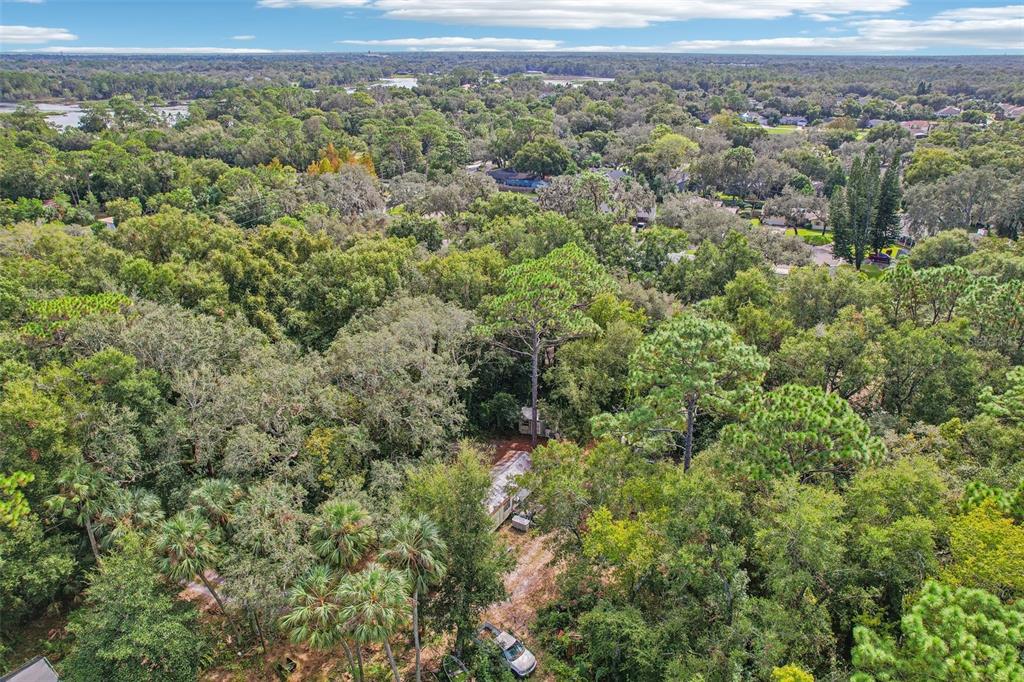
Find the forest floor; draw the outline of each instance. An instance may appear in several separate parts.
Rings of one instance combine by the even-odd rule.
[[[511,631],[523,639],[538,659],[538,669],[530,678],[539,682],[554,682],[554,676],[544,670],[545,653],[540,648],[533,631],[537,611],[557,597],[557,579],[563,568],[550,549],[550,536],[514,531],[507,523],[497,531],[516,558],[516,565],[504,578],[508,599],[491,605],[482,613],[482,620]],[[201,678],[205,682],[270,682],[284,680],[291,682],[349,680],[346,661],[341,651],[320,652],[282,641],[263,653],[254,650],[237,662],[226,663],[204,673]],[[435,638],[423,642],[422,659],[425,681],[435,679],[428,671],[439,670],[441,658],[452,649],[451,637]],[[496,463],[519,451],[532,451],[528,436],[515,436],[488,441],[485,445],[492,449],[491,462]],[[188,584],[180,596],[199,601],[208,618],[217,620],[216,605],[202,583]],[[392,642],[403,680],[413,679],[414,654],[411,643],[399,640]],[[370,672],[370,667],[390,678],[383,655],[377,648],[365,647],[363,653],[367,671],[366,679],[377,679]],[[286,677],[278,674],[278,665],[287,660],[294,664],[294,671]],[[211,582],[217,583],[220,577],[210,574]]]
[[[532,533],[519,533],[506,524],[499,531],[518,559],[512,571],[506,575],[504,582],[508,596],[507,600],[493,604],[483,612],[482,619],[499,627],[510,631],[522,638],[538,660],[537,670],[532,679],[548,681],[556,679],[544,668],[545,653],[540,648],[533,630],[538,610],[557,598],[557,578],[565,566],[553,554],[550,548],[551,536]]]
[[[512,571],[506,575],[504,582],[508,596],[507,600],[491,605],[483,614],[483,619],[525,637],[530,637],[530,631],[538,609],[556,597],[556,583],[561,567],[549,548],[549,537],[532,533],[523,533],[513,530],[506,524],[499,531],[508,545],[511,552],[515,553],[517,561]]]
[[[484,611],[481,619],[514,633],[525,641],[528,647],[538,657],[538,668],[531,680],[552,682],[556,679],[544,669],[545,652],[540,649],[533,631],[537,610],[557,597],[557,579],[563,567],[550,550],[549,535],[515,532],[507,524],[498,531],[516,557],[516,565],[504,579],[508,600],[493,604]],[[315,652],[305,647],[283,642],[269,649],[265,655],[255,652],[235,664],[219,666],[202,674],[203,682],[268,682],[286,679],[290,682],[314,680],[328,681],[349,679],[346,673],[346,662],[341,652]],[[422,658],[424,672],[440,669],[440,660],[451,648],[450,637],[424,642]],[[394,641],[393,645],[404,680],[413,677],[413,649],[401,641]],[[363,650],[366,665],[382,672],[386,667],[382,654],[368,647]],[[285,678],[278,675],[277,665],[289,658],[295,665],[294,672]],[[205,590],[197,590],[195,596],[206,597]],[[426,674],[423,679],[431,680],[433,676]],[[209,607],[213,599],[204,599]],[[216,616],[209,610],[207,615]]]
[[[484,443],[485,450],[490,449],[492,454],[491,459],[492,465],[502,460],[512,453],[520,451],[532,452],[533,448],[530,444],[530,437],[526,435],[490,439]],[[539,445],[543,445],[548,440],[545,438],[538,438]]]

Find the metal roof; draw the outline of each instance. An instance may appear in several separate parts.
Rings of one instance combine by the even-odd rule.
[[[41,656],[37,656],[19,668],[1,677],[0,682],[59,682],[59,678],[45,657]]]

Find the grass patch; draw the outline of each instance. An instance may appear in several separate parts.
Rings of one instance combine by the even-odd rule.
[[[743,126],[750,128],[760,128],[766,131],[767,134],[772,135],[783,135],[792,134],[800,131],[803,128],[793,125],[782,125],[771,127],[765,127],[755,123],[744,123]]]
[[[767,133],[770,135],[786,135],[795,133],[801,130],[800,126],[790,125],[781,125],[778,126],[766,128]]]
[[[818,246],[828,244],[833,242],[833,235],[831,231],[827,231],[823,234],[820,230],[803,228],[797,228],[796,235],[813,246]],[[788,236],[794,236],[792,227],[787,227],[784,233]],[[751,219],[751,224],[755,226],[760,226],[761,222],[758,218]],[[772,229],[782,229],[776,227]]]
[[[807,243],[813,246],[820,246],[833,243],[833,234],[829,231],[823,233],[819,230],[802,228],[797,228],[797,235]],[[791,234],[791,228],[787,230],[787,234]]]

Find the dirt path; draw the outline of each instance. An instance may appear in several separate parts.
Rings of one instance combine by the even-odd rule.
[[[516,554],[517,560],[515,568],[506,576],[504,581],[509,597],[506,601],[493,604],[483,613],[483,619],[495,625],[513,632],[526,640],[529,647],[538,658],[539,663],[537,671],[530,679],[549,681],[555,679],[544,669],[544,652],[540,650],[533,629],[537,611],[557,596],[556,581],[564,566],[557,561],[548,547],[549,536],[532,533],[528,534],[519,533],[506,525],[499,531]]]
[[[511,529],[506,525],[499,531],[516,553],[517,559],[516,567],[504,578],[505,586],[509,596],[508,600],[491,605],[484,613],[484,618],[492,623],[512,630],[518,634],[529,637],[531,628],[538,609],[554,599],[556,592],[555,581],[562,567],[553,563],[554,557],[547,545],[547,536],[520,533]]]

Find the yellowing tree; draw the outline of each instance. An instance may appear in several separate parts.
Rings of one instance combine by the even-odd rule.
[[[309,175],[317,175],[338,172],[343,165],[361,165],[371,176],[376,176],[376,171],[372,159],[368,153],[354,152],[343,146],[340,151],[331,142],[325,149],[321,150],[319,160],[311,162],[306,171]]]
[[[1024,527],[1014,523],[1012,519],[1003,513],[992,500],[986,500],[970,512],[954,520],[950,529],[950,545],[953,561],[945,573],[945,579],[953,585],[984,589],[1004,599],[1016,599],[1024,595]]]

